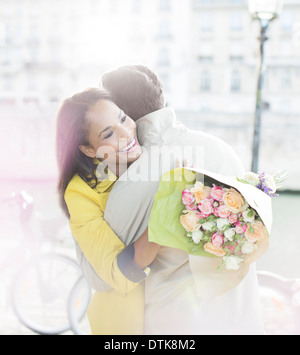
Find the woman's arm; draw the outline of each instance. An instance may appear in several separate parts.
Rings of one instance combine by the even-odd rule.
[[[88,261],[90,265],[85,272],[96,274],[110,286],[114,289],[122,293],[126,293],[132,290],[142,278],[146,276],[143,270],[152,263],[159,248],[153,244],[148,242],[147,231],[135,242],[136,244],[126,248],[125,246],[106,222],[103,215],[103,209],[106,206],[99,199],[101,194],[96,193],[92,190],[79,178],[76,183],[71,184],[68,188],[65,195],[66,202],[70,213],[70,225],[73,235],[85,257]],[[132,278],[130,273],[125,273],[130,269],[135,272]]]

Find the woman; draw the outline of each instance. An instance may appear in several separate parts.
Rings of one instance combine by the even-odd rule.
[[[112,290],[102,293],[95,293],[89,308],[88,315],[93,334],[143,334],[144,300],[143,286],[140,282],[148,271],[147,267],[152,263],[159,249],[157,244],[148,242],[148,234],[147,229],[131,248],[129,254],[123,244],[104,220],[103,215],[108,195],[112,188],[114,182],[128,167],[131,163],[138,159],[142,151],[136,136],[136,124],[121,110],[113,102],[107,92],[96,89],[89,89],[64,101],[57,118],[57,156],[60,176],[58,186],[61,206],[70,220],[70,226],[74,237],[99,276],[111,286]],[[109,174],[105,177],[97,175],[97,167],[102,160],[105,169],[101,170]],[[124,276],[127,272],[126,268],[133,270],[137,275],[133,282]],[[133,260],[128,260],[128,255],[133,255]]]

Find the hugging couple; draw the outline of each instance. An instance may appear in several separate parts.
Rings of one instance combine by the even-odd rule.
[[[218,271],[216,258],[196,255],[197,271],[192,267],[188,252],[178,249],[159,245],[149,240],[148,227],[155,196],[159,187],[160,176],[173,169],[186,158],[191,166],[226,176],[243,176],[244,170],[242,163],[232,148],[221,140],[204,132],[190,130],[177,120],[174,109],[166,105],[162,84],[155,73],[145,66],[133,65],[122,67],[104,74],[101,81],[101,88],[88,89],[65,100],[59,111],[57,121],[57,156],[60,174],[58,186],[61,205],[70,222],[70,226],[77,250],[77,256],[85,276],[95,291],[88,310],[88,317],[93,335],[183,334],[187,335],[202,334],[212,335],[221,334],[264,334],[263,320],[260,305],[255,263],[251,264],[247,273],[238,283],[232,282],[232,273]],[[190,146],[189,155],[178,155],[178,147],[182,150]],[[138,178],[144,170],[152,177],[147,179]],[[154,147],[159,148],[154,156],[150,154]],[[161,230],[162,238],[166,230]]]

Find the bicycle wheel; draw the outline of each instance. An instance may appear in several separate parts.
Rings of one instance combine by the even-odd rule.
[[[70,325],[72,330],[75,335],[86,335],[90,333],[90,329],[85,318],[85,322],[81,322],[86,314],[90,302],[91,296],[91,288],[86,280],[83,275],[79,279],[74,286],[70,294],[68,302],[68,313]]]
[[[67,312],[67,304],[70,292],[81,274],[81,270],[78,264],[73,260],[63,255],[49,254],[42,255],[26,267],[25,267],[16,279],[12,289],[12,301],[14,310],[20,322],[35,333],[47,335],[55,335],[63,333],[70,330],[70,325]]]

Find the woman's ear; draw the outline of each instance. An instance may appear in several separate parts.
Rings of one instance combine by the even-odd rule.
[[[96,153],[93,147],[82,145],[80,145],[79,148],[82,153],[91,158],[95,158],[96,157]]]

